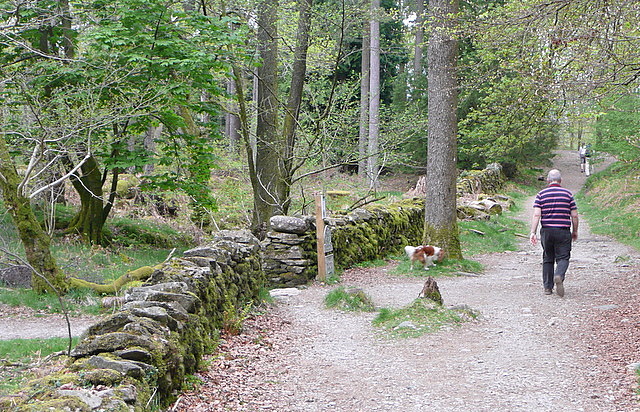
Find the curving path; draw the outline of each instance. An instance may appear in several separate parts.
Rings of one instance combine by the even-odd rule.
[[[467,305],[483,313],[479,321],[415,339],[394,341],[381,338],[371,326],[372,314],[343,313],[323,308],[323,298],[331,288],[314,285],[283,301],[260,323],[251,325],[247,335],[223,346],[224,356],[214,361],[210,372],[201,375],[205,382],[197,392],[184,394],[172,410],[181,411],[443,411],[639,411],[636,376],[630,366],[640,361],[640,306],[635,290],[639,281],[640,253],[610,239],[593,235],[583,219],[565,284],[566,297],[543,296],[541,281],[541,250],[523,240],[517,252],[484,255],[480,258],[487,271],[482,277],[441,278],[437,280],[446,305]],[[347,271],[342,282],[363,288],[378,306],[398,307],[409,304],[418,294],[425,279],[389,277],[387,268]],[[559,152],[554,165],[563,171],[563,185],[575,192],[583,185],[585,178],[579,171],[575,152]],[[531,198],[521,217],[529,221]],[[630,257],[622,263],[616,263],[617,256]]]

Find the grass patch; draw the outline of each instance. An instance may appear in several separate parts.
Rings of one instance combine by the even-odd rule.
[[[111,243],[125,247],[136,246],[160,248],[170,248],[180,245],[186,246],[196,244],[193,236],[175,229],[168,225],[153,221],[144,219],[120,218],[112,218],[107,221],[107,227],[105,230],[105,235]]]
[[[576,196],[581,214],[585,216],[593,233],[610,236],[623,243],[640,250],[640,170],[637,165],[628,163],[616,163],[605,170],[590,177],[582,191]]]
[[[453,259],[445,259],[441,262],[436,264],[436,266],[431,266],[429,270],[424,270],[422,265],[418,262],[415,263],[412,270],[409,259],[406,257],[396,257],[400,261],[394,272],[395,274],[400,275],[420,277],[433,276],[433,277],[444,276],[455,276],[461,273],[459,272],[470,273],[479,273],[484,270],[483,266],[478,262],[466,259],[457,260]]]
[[[393,309],[383,308],[372,322],[374,326],[378,327],[385,331],[389,337],[396,338],[407,338],[418,337],[428,333],[434,332],[446,327],[455,326],[475,319],[479,316],[476,312],[466,307],[456,308],[446,308],[428,299],[419,298],[407,307],[398,309]]]
[[[461,244],[463,252],[466,256],[474,256],[479,254],[517,250],[519,241],[515,233],[527,233],[527,225],[523,222],[512,217],[512,213],[507,214],[492,216],[490,220],[484,221],[463,221],[459,222]],[[484,235],[477,233],[479,232],[485,233]]]
[[[16,289],[0,288],[0,302],[13,307],[28,307],[33,309],[38,312],[47,314],[58,313],[63,313],[57,296],[53,294],[39,294],[30,289]],[[99,299],[92,291],[86,290],[72,290],[62,297],[65,304],[65,306],[71,315],[89,314],[96,315],[100,313]]]
[[[53,252],[60,269],[67,275],[99,283],[108,282],[121,276],[127,272],[145,266],[154,266],[164,261],[171,254],[171,249],[139,248],[105,248],[97,246],[91,247],[81,243],[73,244],[69,243],[55,246]],[[187,248],[181,247],[175,251],[173,256],[179,256]]]
[[[64,351],[68,349],[69,342],[68,338],[50,338],[46,339],[17,339],[0,341],[0,358],[4,366],[0,370],[0,394],[9,393],[19,388],[26,377],[25,371],[28,369],[29,365],[55,352]],[[72,338],[72,347],[77,344],[79,338]]]
[[[328,308],[333,308],[346,311],[363,311],[370,312],[375,310],[373,303],[370,297],[361,290],[356,288],[344,289],[346,288],[341,286],[328,293],[325,299],[325,306]]]

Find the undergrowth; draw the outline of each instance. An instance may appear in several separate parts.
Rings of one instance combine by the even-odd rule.
[[[605,170],[589,177],[584,188],[577,196],[577,202],[581,215],[585,216],[593,233],[610,236],[625,244],[640,250],[640,167],[634,163],[616,163]]]
[[[20,387],[28,375],[28,370],[31,364],[37,364],[39,360],[53,353],[67,350],[69,343],[68,338],[59,338],[40,339],[22,339],[0,340],[0,357],[3,366],[0,370],[0,394],[6,393],[10,393]],[[76,345],[78,338],[72,338],[72,346]]]
[[[19,289],[0,288],[0,303],[13,307],[27,307],[32,309],[41,314],[63,313],[58,297],[53,294],[39,294],[31,289]],[[69,314],[73,316],[82,314],[97,315],[101,312],[99,301],[99,297],[93,291],[87,290],[77,290],[73,289],[62,297],[65,307]]]
[[[348,311],[363,311],[370,312],[375,310],[373,302],[369,296],[363,291],[361,289],[353,288],[346,289],[345,287],[341,286],[334,289],[325,296],[325,303],[326,307]]]

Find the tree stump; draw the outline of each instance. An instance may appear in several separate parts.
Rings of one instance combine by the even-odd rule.
[[[426,281],[424,285],[422,290],[418,296],[420,298],[424,298],[429,299],[438,304],[441,305],[443,304],[442,298],[437,284],[433,277],[429,276]]]

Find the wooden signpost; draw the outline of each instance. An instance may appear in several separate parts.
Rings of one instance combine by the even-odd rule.
[[[318,270],[317,273],[316,280],[323,282],[326,281],[327,277],[334,273],[334,262],[333,249],[331,241],[331,234],[330,227],[325,225],[324,220],[326,216],[326,208],[324,196],[320,193],[315,193],[316,215],[317,249]]]

